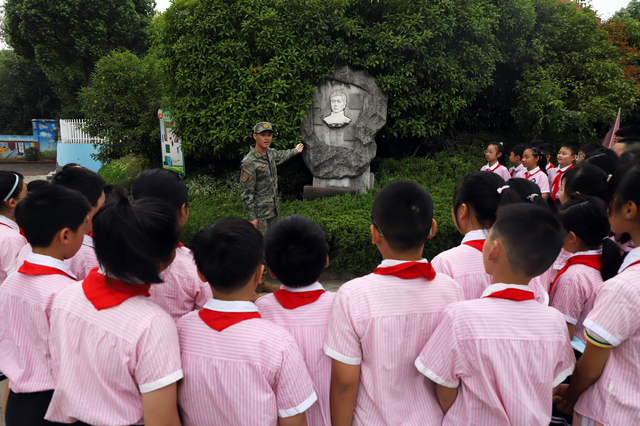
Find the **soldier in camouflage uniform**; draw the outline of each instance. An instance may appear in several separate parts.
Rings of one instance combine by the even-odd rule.
[[[241,181],[243,206],[249,221],[264,235],[277,219],[279,208],[277,169],[277,165],[281,164],[301,152],[304,148],[303,144],[298,144],[296,148],[285,150],[275,150],[270,147],[273,135],[273,130],[271,124],[267,122],[259,122],[254,127],[253,137],[256,141],[255,147],[251,147],[250,151],[241,162]],[[258,291],[275,291],[279,287],[268,284],[263,278],[263,283],[258,287]],[[265,278],[267,269],[265,267]]]

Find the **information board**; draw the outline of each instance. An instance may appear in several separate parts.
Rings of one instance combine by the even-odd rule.
[[[171,170],[184,176],[185,174],[185,168],[184,155],[181,146],[181,140],[174,134],[174,124],[171,118],[170,110],[158,110],[158,115],[160,127],[161,145],[163,168]]]

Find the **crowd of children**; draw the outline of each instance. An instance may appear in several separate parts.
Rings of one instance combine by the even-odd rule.
[[[415,182],[399,180],[386,184],[375,196],[368,231],[383,260],[371,274],[348,281],[334,295],[317,282],[331,259],[322,227],[298,214],[281,219],[264,236],[247,220],[225,217],[199,232],[185,248],[178,237],[189,216],[188,189],[174,172],[159,169],[142,172],[132,183],[131,202],[123,188],[110,186],[96,174],[76,165],[64,167],[49,184],[41,183],[28,190],[20,173],[0,171],[0,370],[7,376],[2,402],[7,426],[68,424],[85,425],[263,425],[267,426],[428,425],[550,425],[631,425],[640,422],[639,370],[640,336],[640,216],[640,131],[623,127],[616,149],[561,143],[553,166],[554,147],[541,141],[512,147],[507,170],[505,145],[491,142],[485,153],[488,164],[460,181],[453,195],[452,219],[463,241],[429,261],[423,258],[424,246],[438,234],[430,193]],[[265,269],[283,284],[276,292],[252,301]]]

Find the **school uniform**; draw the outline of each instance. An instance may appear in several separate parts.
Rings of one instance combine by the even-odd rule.
[[[151,286],[151,300],[166,311],[176,321],[184,315],[194,310],[200,310],[209,299],[213,297],[210,285],[206,282],[202,282],[197,273],[197,269],[190,250],[181,245],[176,250],[175,259],[167,269],[160,274],[163,283]]]
[[[501,176],[505,181],[510,180],[511,176],[507,168],[498,162],[496,160],[496,162],[493,166],[489,166],[489,164],[486,165],[481,168],[481,171],[487,171],[495,173]]]
[[[444,274],[438,274],[426,260],[411,262],[385,259],[373,273],[347,282],[338,291],[334,300],[324,352],[332,358],[347,365],[360,365],[361,372],[353,422],[354,426],[383,424],[406,425],[441,425],[443,414],[436,397],[435,386],[425,386],[425,379],[411,365],[422,349],[440,322],[444,308],[451,303],[465,299],[462,290],[456,282]]]
[[[50,421],[69,423],[79,420],[90,425],[124,425],[143,424],[143,413],[141,395],[160,389],[178,381],[183,377],[180,359],[180,352],[175,322],[168,314],[149,299],[148,285],[140,284],[136,287],[113,278],[108,283],[103,272],[96,269],[91,272],[84,281],[70,285],[60,293],[53,303],[50,340],[52,370],[56,386],[46,417]]]
[[[553,165],[551,162],[546,165],[546,169],[548,178],[549,188],[551,188],[555,178],[558,173],[558,168]]]
[[[183,425],[251,425],[278,426],[278,417],[285,418],[295,416],[308,410],[318,400],[313,384],[295,340],[284,328],[260,318],[257,307],[251,302],[210,299],[201,311],[188,313],[177,322],[185,376],[178,386],[178,400]]]
[[[493,277],[485,272],[482,255],[483,246],[489,232],[488,228],[485,230],[472,230],[465,235],[460,245],[439,254],[433,259],[431,263],[436,272],[444,274],[448,276],[458,283],[462,289],[465,300],[479,299],[483,292],[491,283]]]
[[[539,167],[537,167],[530,171],[525,171],[525,178],[530,181],[538,185],[542,194],[546,193],[550,193],[549,183],[547,175],[542,172]]]
[[[572,164],[562,168],[558,168],[555,174],[553,179],[549,179],[550,183],[551,197],[554,201],[559,197],[561,185],[561,181],[564,174],[575,167]]]
[[[555,279],[550,294],[551,299],[550,306],[555,308],[563,314],[566,322],[575,326],[574,336],[586,345],[583,322],[594,305],[596,297],[604,284],[601,275],[602,249],[574,253],[568,260],[568,262]]]
[[[512,166],[509,170],[510,176],[512,178],[524,178],[525,169],[523,165],[521,164],[516,167]]]
[[[15,268],[16,260],[21,249],[28,243],[17,223],[5,216],[0,215],[0,287],[7,277],[8,273],[12,272]]]
[[[487,288],[481,299],[451,304],[445,310],[443,320],[415,362],[416,368],[433,382],[449,388],[458,388],[457,398],[445,416],[442,425],[528,425],[548,425],[551,417],[552,399],[552,389],[560,384],[574,370],[575,358],[569,342],[566,324],[561,314],[557,310],[537,304],[529,286],[505,284],[495,284]]]
[[[100,266],[94,248],[92,235],[84,235],[83,242],[79,251],[72,258],[65,260],[70,266],[72,270],[78,277],[78,281],[84,280],[92,270]]]
[[[68,286],[76,282],[75,277],[67,264],[53,257],[32,253],[18,270],[7,278],[0,289],[0,368],[10,380],[9,385],[11,392],[7,408],[8,417],[20,418],[22,423],[35,425],[42,424],[51,396],[51,392],[55,387],[55,381],[52,375],[49,345],[49,324],[51,308],[55,297]],[[21,401],[31,406],[30,410],[20,413],[14,413]]]
[[[326,292],[321,284],[317,282],[311,285],[301,288],[293,288],[283,285],[276,292],[262,297],[255,302],[260,314],[263,319],[268,320],[286,329],[293,337],[297,343],[314,385],[319,400],[306,411],[307,422],[309,426],[330,426],[331,422],[329,398],[331,375],[331,359],[322,351],[327,331],[331,308],[336,293]]]
[[[640,292],[640,247],[629,253],[620,268],[618,275],[606,281],[596,298],[594,306],[584,322],[585,336],[588,341],[597,346],[612,348],[609,354],[600,378],[583,393],[575,406],[575,411],[582,419],[582,424],[594,424],[598,422],[604,425],[636,425],[640,417],[640,393],[637,386],[640,381],[640,371],[638,367],[640,356]]]

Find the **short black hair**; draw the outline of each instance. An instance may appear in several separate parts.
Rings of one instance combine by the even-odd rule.
[[[509,203],[520,202],[520,197],[514,190],[510,189],[510,185],[504,181],[502,177],[497,174],[486,171],[478,171],[468,175],[458,183],[454,192],[453,203],[454,213],[463,204],[467,204],[467,206],[472,208],[475,214],[475,218],[483,227],[490,228],[495,220],[498,207]]]
[[[561,184],[565,195],[569,196],[574,193],[578,192],[583,195],[594,196],[604,200],[606,196],[607,180],[608,176],[602,169],[591,164],[587,163],[569,170],[563,175]]]
[[[586,144],[581,146],[578,150],[578,152],[581,151],[586,155],[587,154],[600,148],[601,147],[596,144],[592,143],[588,143]]]
[[[580,150],[579,146],[574,142],[563,142],[560,147],[561,148],[565,148],[569,149],[572,155],[577,155],[579,150]]]
[[[382,232],[390,248],[396,251],[403,252],[423,246],[427,239],[431,229],[433,216],[433,201],[428,191],[415,182],[404,180],[397,180],[389,183],[380,190],[374,200],[372,212],[374,223]]]
[[[62,170],[67,170],[71,168],[82,168],[82,166],[76,163],[68,163],[62,167]]]
[[[31,192],[16,206],[14,213],[16,221],[21,228],[32,247],[49,247],[57,233],[64,228],[68,228],[74,232],[78,231],[79,227],[84,223],[91,208],[86,197],[76,191],[57,185],[47,185]]]
[[[626,139],[627,138],[636,138],[636,139],[640,138],[640,128],[636,126],[626,126],[620,128],[615,132],[615,136],[617,137]]]
[[[640,139],[633,137],[628,137],[630,138],[626,138],[622,139],[619,141],[617,143],[625,145],[632,145],[638,143],[640,143]]]
[[[56,172],[51,184],[64,186],[70,189],[77,190],[87,198],[92,207],[96,207],[101,196],[102,196],[106,183],[104,179],[96,173],[84,168],[78,167],[72,167]]]
[[[640,149],[635,149],[633,150],[627,151],[625,150],[620,157],[621,166],[630,163],[638,162],[640,159]]]
[[[27,185],[27,192],[31,192],[44,186],[46,186],[50,185],[50,182],[46,180],[36,180],[29,182]]]
[[[586,155],[583,163],[590,164],[596,166],[600,168],[608,175],[613,174],[620,165],[620,160],[617,154],[611,149],[602,147],[597,150],[593,151]]]
[[[609,207],[610,211],[618,211],[622,206],[628,202],[632,202],[640,206],[640,163],[635,162],[633,163],[628,163],[622,166],[615,171],[609,180],[607,188],[607,197],[606,201]]]
[[[539,207],[549,209],[549,206],[542,196],[540,188],[538,185],[524,178],[512,178],[507,182],[511,190],[516,192],[523,203],[528,203],[539,206]]]
[[[105,204],[109,204],[114,202],[123,201],[128,201],[128,197],[127,190],[123,186],[114,184],[109,184],[104,187],[105,199]]]
[[[279,220],[267,233],[265,237],[265,255],[268,266],[277,277],[281,283],[290,287],[304,287],[312,284],[317,281],[326,265],[328,250],[325,234],[320,226],[310,219],[300,215],[293,215]]]
[[[543,143],[539,145],[540,150],[546,155],[553,156],[555,152],[555,150],[553,146],[551,144],[547,143]]]
[[[144,199],[131,203],[123,200],[109,204],[100,209],[93,218],[93,235],[95,252],[99,262],[107,275],[128,282],[142,282],[148,284],[163,283],[159,270],[160,265],[170,262],[179,240],[179,234],[175,212],[165,203],[151,199]]]
[[[517,156],[522,157],[525,148],[524,145],[516,145],[511,148],[510,152]]]
[[[250,222],[239,218],[225,217],[220,219],[194,236],[189,246],[192,251],[197,268],[215,291],[225,294],[231,293],[245,286],[262,263],[263,253],[263,236]]]
[[[529,204],[522,203],[503,206],[498,211],[498,217],[490,232],[490,238],[501,241],[505,249],[508,261],[513,271],[520,271],[530,278],[536,277],[549,269],[559,254],[564,244],[566,232],[554,214],[550,210]]]
[[[546,143],[542,140],[534,140],[529,143],[529,146],[538,147],[543,144]]]
[[[151,169],[141,172],[133,181],[131,191],[133,199],[150,198],[157,198],[167,203],[175,210],[179,210],[184,204],[188,205],[188,190],[185,184],[178,174],[169,170],[163,169]]]

